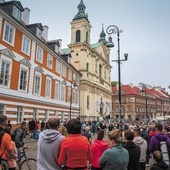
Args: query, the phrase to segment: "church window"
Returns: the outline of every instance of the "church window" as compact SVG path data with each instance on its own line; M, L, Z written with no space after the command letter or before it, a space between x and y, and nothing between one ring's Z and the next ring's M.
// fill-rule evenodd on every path
M88 43L88 32L86 32L86 43Z
M76 33L76 42L80 42L80 34L81 34L80 30L77 30Z

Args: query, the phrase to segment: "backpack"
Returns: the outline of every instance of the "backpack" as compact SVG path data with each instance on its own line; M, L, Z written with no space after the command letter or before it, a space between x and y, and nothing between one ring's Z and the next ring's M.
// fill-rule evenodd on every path
M166 141L161 141L159 145L160 145L159 148L160 146L160 150L162 154L163 160L167 165L170 165L170 164L169 160L170 162L169 158L169 154L167 145Z
M163 159L164 162L168 165L170 165L170 158L169 160L170 156L170 148L168 148L167 143L166 141L160 141L156 138L159 142L159 144L157 150L159 150L161 152Z
M16 135L18 130L20 129L18 128L16 128L11 134L11 140L15 142Z
M0 127L0 144L1 146L2 139L5 133L5 130L4 129ZM1 163L1 158L6 149L5 149L0 156L0 165Z

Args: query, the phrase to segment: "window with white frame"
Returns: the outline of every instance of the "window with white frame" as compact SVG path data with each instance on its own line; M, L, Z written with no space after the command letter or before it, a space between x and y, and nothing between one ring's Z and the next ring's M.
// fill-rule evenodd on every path
M57 81L55 83L55 99L60 100L60 83L61 82Z
M10 76L11 68L10 70L11 64L9 61L2 59L1 62L0 77L0 85L4 86L9 87Z
M1 104L0 102L0 115L4 114L4 104Z
M13 6L13 15L19 22L21 19L21 11L19 10L20 9L15 6Z
M24 35L23 34L22 41L22 52L28 55L30 55L30 50L31 40Z
M34 85L34 94L39 95L40 95L40 91L41 85L40 87L41 83L41 75L37 74L35 74Z
M65 77L66 77L66 66L64 65L62 65L62 76Z
M23 119L23 113L24 107L22 106L18 106L17 109L17 122L21 122Z
M46 82L46 97L51 97L51 89L52 79L49 77L47 77Z
M61 87L61 101L65 101L65 95L66 87L67 86L63 85Z
M69 68L68 77L68 78L71 82L72 78L72 72Z
M11 25L9 23L5 22L4 26L3 41L4 41L9 44L13 46L14 46L14 42L15 32L15 28Z
M37 46L36 55L36 60L41 63L42 63L43 57L43 49L41 47Z
M60 74L61 70L61 65L60 61L56 60L56 72Z
M26 91L27 89L27 84L28 74L28 70L24 68L21 68L20 74L20 78L19 89L20 90Z
M53 57L49 54L48 53L47 62L47 67L51 69L52 69L52 67Z

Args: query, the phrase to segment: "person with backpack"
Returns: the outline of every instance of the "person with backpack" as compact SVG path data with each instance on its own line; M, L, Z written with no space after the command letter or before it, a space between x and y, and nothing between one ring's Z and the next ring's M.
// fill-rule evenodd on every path
M27 127L27 122L23 122L25 121L21 122L21 126L17 129L15 131L15 137L14 135L13 139L16 145L18 156L18 161L20 161L21 157L20 153L21 153L23 148L27 148L26 144L25 146L24 143L24 139Z
M162 133L163 128L162 124L158 124L160 123L156 124L155 128L156 130L156 134L153 136L152 137L150 140L149 147L150 152L153 153L155 151L161 151L161 142L166 142L166 146L167 150L166 152L164 151L163 157L166 153L167 154L166 157L170 156L170 138L164 133Z
M14 152L12 144L10 135L9 134L5 132L5 129L8 123L7 116L5 115L0 115L0 162L1 160L6 161L6 165L5 169L8 170L7 156L11 158L16 159L16 156Z

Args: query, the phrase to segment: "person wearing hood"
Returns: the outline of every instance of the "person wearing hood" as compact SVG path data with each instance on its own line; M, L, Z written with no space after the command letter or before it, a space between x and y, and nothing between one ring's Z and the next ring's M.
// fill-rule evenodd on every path
M126 148L129 154L129 162L127 168L127 170L140 170L140 166L139 163L141 152L140 147L133 142L134 138L134 132L130 130L127 130L125 133L125 139L126 143L123 144L123 148L124 146L125 150Z
M37 170L61 170L61 168L58 163L57 160L60 148L61 141L65 138L64 137L58 130L59 125L60 121L56 116L51 116L48 121L48 125L49 129L47 129L41 132L39 136L38 144L37 159Z
M145 170L146 168L145 161L146 163L146 158L147 148L148 146L146 140L143 139L140 135L140 129L136 129L132 130L134 131L134 138L133 142L140 147L141 153L139 162L140 168L140 170Z
M152 170L170 170L170 166L169 168L168 166L163 160L163 159L162 155L160 151L155 151L153 154L153 160L154 162L151 168L149 169Z
M152 137L150 140L149 147L149 149L152 153L157 150L160 150L160 142L165 141L167 145L167 147L169 150L170 152L170 138L164 133L162 133L163 127L162 125L158 123L158 125L157 123L155 127L156 129L156 134L153 136Z
M103 140L105 131L102 129L101 129L98 131L97 138L91 146L92 159L91 162L91 170L102 170L102 168L99 164L98 161L101 156L105 150L109 148L108 144L107 142Z

